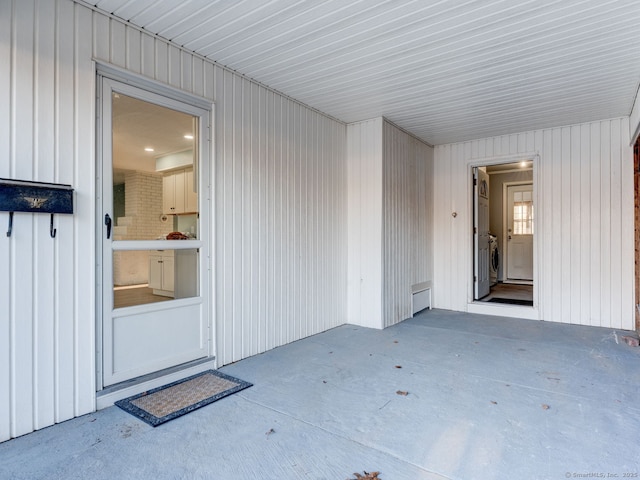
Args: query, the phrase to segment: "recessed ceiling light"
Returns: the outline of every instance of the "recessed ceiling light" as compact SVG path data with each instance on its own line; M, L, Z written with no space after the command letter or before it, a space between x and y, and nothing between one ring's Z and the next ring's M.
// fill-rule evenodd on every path
M185 134L184 137L186 139L192 140L194 137L193 135L189 134Z
M143 149L147 152L153 152L154 150L154 149L150 147L146 147Z

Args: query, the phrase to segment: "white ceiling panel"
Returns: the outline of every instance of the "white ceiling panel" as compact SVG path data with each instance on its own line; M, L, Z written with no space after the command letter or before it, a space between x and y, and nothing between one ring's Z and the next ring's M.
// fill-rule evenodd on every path
M486 0L482 1L334 0L216 0L93 0L88 3L247 76L347 123L383 115L432 145L628 115L640 82L640 3L636 0Z

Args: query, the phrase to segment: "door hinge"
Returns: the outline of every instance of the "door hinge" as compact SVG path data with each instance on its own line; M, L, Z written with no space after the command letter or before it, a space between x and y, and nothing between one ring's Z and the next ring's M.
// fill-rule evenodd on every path
M474 229L473 233L476 234L477 234L477 227L474 227Z
M477 282L477 276L474 275L473 280L475 282Z

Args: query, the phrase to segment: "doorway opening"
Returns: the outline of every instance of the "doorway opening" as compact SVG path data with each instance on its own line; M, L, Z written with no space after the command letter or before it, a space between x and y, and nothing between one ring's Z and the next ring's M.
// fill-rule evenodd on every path
M209 190L208 138L210 111L187 102L112 78L99 76L99 124L100 198L98 216L99 299L98 390L128 385L150 375L161 376L163 372L213 358L211 339L209 259L209 205L207 196L200 194Z
M472 257L474 262L473 285L473 300L477 302L499 303L509 305L534 306L534 250L535 220L533 159L528 159L523 161L485 165L472 168L473 182L473 252Z

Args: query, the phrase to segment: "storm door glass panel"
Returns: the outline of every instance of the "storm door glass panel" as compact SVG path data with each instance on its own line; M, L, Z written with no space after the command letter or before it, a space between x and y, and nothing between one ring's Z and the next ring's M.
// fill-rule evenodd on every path
M113 252L114 302L114 309L177 299L197 297L199 293L198 275L199 249L195 248L187 249L137 250L118 250Z
M171 234L170 239L198 239L198 205L197 178L193 171L196 163L194 144L197 129L197 117L115 92L112 92L113 166L113 184L114 192L113 211L113 240L154 240L165 239Z
M114 309L181 298L198 296L198 250L185 242L184 248L166 249L159 243L168 240L198 240L198 231L197 148L198 117L113 91L111 95L112 107L112 127L113 239L114 243L132 241L159 241L157 250L123 249L114 248L112 261L113 265ZM180 274L182 282L179 286L174 285L174 279Z

